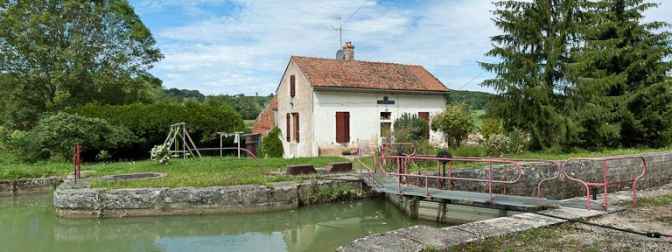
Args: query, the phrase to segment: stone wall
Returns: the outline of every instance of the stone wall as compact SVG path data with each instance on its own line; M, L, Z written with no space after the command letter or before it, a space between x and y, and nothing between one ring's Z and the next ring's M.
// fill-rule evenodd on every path
M220 187L194 188L149 188L127 189L59 189L54 192L54 205L58 216L69 218L113 217L128 216L188 215L205 214L250 213L291 209L296 208L303 204L325 202L329 197L320 191L324 189L345 188L358 192L359 197L374 195L364 185L361 179L346 180L327 180L309 181L301 183L287 182L272 183L272 186L247 185Z
M58 178L39 178L37 179L27 179L5 180L0 180L0 196L20 195L38 193L47 192L54 189L62 180Z
M522 175L520 181L512 185L493 184L493 193L503 193L505 187L508 195L531 196L536 196L538 183L545 178L554 177L558 169L550 163L521 163ZM672 153L655 153L643 154L648 167L646 175L636 184L638 189L649 188L666 184L672 182ZM586 195L585 188L581 183L569 180L562 173L558 179L543 182L541 186L542 197L553 199L563 199ZM608 175L607 179L611 182L622 180L633 179L642 172L642 160L637 158L630 158L621 160L607 162ZM602 162L585 161L577 162L568 162L567 172L570 176L589 182L603 182ZM488 179L488 167L481 168L471 168L453 169L452 175L455 177ZM517 170L511 163L505 167L493 164L493 178L501 180L513 180L518 175ZM488 192L488 184L483 182L452 181L457 190ZM631 183L627 185L609 186L610 191L624 190L630 188ZM564 161L557 161L561 168ZM599 192L604 193L601 187Z

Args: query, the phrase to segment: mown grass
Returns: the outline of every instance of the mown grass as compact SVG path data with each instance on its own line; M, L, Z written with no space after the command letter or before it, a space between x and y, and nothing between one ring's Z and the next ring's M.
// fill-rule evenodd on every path
M234 185L254 184L265 185L272 182L289 181L299 181L312 176L302 176L298 177L288 176L266 176L268 172L275 171L279 168L285 170L286 165L305 164L311 164L315 167L325 167L328 163L346 161L346 159L338 157L301 158L287 159L277 158L259 159L261 169L253 159L246 159L210 157L205 157L201 159L173 159L166 165L160 165L151 161L129 162L121 162L105 164L85 165L86 170L93 170L99 175L106 175L148 172L159 172L166 173L167 177L159 178L118 181L103 181L93 180L91 186L101 188L130 188L153 187L200 187Z
M43 162L32 164L24 164L4 163L0 162L0 179L13 179L36 178L55 176L60 177L65 177L69 172L73 170L72 164L63 162Z

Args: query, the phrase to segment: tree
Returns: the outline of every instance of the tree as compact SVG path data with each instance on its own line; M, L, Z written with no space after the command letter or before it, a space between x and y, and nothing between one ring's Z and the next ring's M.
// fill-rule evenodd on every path
M30 0L22 1L0 0L0 5L5 10L0 12L0 72L4 76L0 91L7 100L7 107L21 107L29 111L19 114L7 113L12 109L6 109L3 117L14 124L8 126L16 128L26 128L36 124L37 114L47 111L55 111L65 107L94 102L104 104L126 104L138 101L148 101L148 92L160 85L160 81L146 71L162 57L149 30L145 27L128 2L124 0L103 0L99 1L87 0Z
M470 111L466 105L462 104L448 104L441 113L432 116L431 125L432 130L438 131L442 132L445 141L452 147L459 147L463 141L467 139L469 133L470 133L476 128Z
M269 133L268 135L263 138L260 153L262 154L259 156L276 157L282 157L284 152L282 142L280 138L280 130L278 127L274 127Z
M495 3L494 20L495 24L504 34L491 37L493 48L485 55L501 59L499 63L479 63L485 70L496 73L496 78L483 81L482 86L494 88L498 93L491 108L493 113L504 120L504 126L508 131L516 127L531 133L531 147L535 149L547 148L560 143L562 139L575 137L575 129L569 121L569 124L561 111L565 101L563 92L566 88L562 64L569 61L567 50L568 43L575 38L576 20L581 18L580 1L535 0L531 2L505 1Z
M70 160L74 148L78 142L84 152L94 150L94 154L101 150L114 150L120 148L129 146L138 141L137 137L128 129L124 127L111 125L106 121L101 119L82 117L61 112L42 119L39 123L33 130L37 140L51 155L62 155L66 160Z
M568 109L573 119L582 129L577 145L588 148L624 145L630 147L641 145L659 147L669 144L672 140L672 108L668 103L672 98L671 80L665 75L672 69L671 62L664 60L672 55L672 37L669 32L656 33L653 31L670 26L662 22L642 23L643 12L658 5L637 0L610 0L610 1L589 2L587 16L581 28L583 46L572 51L573 62L567 66L569 76L573 84L573 101Z

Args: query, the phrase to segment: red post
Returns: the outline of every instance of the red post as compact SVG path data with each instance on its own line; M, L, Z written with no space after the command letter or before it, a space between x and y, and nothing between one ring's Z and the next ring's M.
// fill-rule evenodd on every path
M81 152L79 142L78 142L75 148L75 152L73 157L74 169L74 177L75 183L80 179L81 169Z

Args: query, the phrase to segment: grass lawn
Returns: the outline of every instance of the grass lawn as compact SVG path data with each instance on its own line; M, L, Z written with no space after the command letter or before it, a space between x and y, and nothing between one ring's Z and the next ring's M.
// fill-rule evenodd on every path
M0 179L13 179L34 178L49 177L51 176L64 177L73 170L73 165L69 163L61 162L42 162L34 164L6 164L0 162Z
M260 159L261 169L253 159L239 159L231 157L222 158L216 157L205 157L201 159L173 159L165 166L150 161L128 162L119 162L115 163L83 165L83 169L96 171L97 175L105 175L146 172L160 172L167 173L167 177L152 179L143 179L123 181L92 181L92 186L102 188L130 188L153 187L202 187L231 185L254 184L264 185L271 182L290 181L298 181L315 175L299 177L285 176L266 176L266 172L275 171L280 167L283 171L287 165L300 164L311 164L315 167L325 167L328 163L348 161L340 157L300 158L288 159L276 158Z

